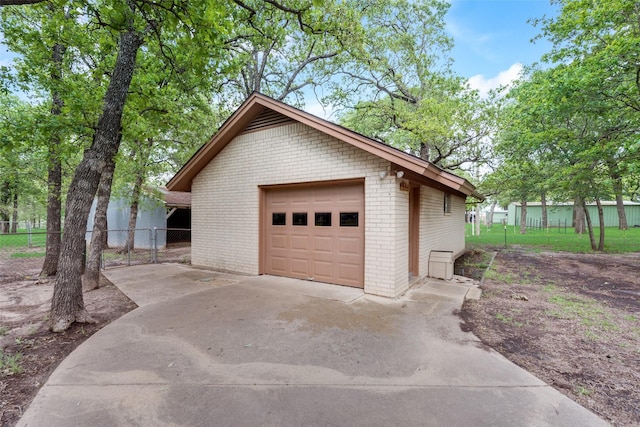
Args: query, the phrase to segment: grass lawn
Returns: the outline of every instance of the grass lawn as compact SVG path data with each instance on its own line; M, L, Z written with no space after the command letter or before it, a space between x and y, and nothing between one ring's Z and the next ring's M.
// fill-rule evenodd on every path
M575 234L573 228L550 228L546 230L538 230L528 229L525 235L520 234L519 227L511 226L494 225L489 230L485 225L480 226L480 236L472 236L471 231L471 224L466 224L466 243L469 248L488 246L494 246L505 247L506 238L506 248L517 246L526 246L536 250L564 251L578 253L585 253L592 252L588 234ZM615 227L605 228L605 251L613 253L636 252L640 251L640 228L631 228L627 230L620 230ZM599 239L599 227L594 230L596 240Z
M23 229L19 229L17 234L0 234L0 249L7 248L15 249L13 248L46 247L46 237L47 235L46 230L31 230L30 233Z

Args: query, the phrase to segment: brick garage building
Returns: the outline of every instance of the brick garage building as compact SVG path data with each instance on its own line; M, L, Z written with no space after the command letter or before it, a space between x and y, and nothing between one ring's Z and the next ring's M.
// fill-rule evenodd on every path
M449 251L454 259L465 251L464 215L466 197L480 197L469 182L430 163L255 92L225 123L219 130L168 183L168 190L192 192L192 264L222 270L254 274L271 274L365 288L364 292L390 297L398 296L408 288L413 280L429 274L429 257L432 251Z

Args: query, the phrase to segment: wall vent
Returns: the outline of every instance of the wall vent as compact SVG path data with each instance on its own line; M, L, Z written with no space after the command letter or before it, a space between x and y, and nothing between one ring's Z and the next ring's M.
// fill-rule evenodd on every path
M256 117L243 131L243 133L248 132L259 130L265 128L277 126L281 126L295 121L289 117L277 112L270 109L266 109Z

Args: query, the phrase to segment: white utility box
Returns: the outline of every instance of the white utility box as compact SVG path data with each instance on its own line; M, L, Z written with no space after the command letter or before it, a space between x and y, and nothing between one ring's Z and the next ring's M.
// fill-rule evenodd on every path
M454 268L453 251L431 251L429 258L429 277L447 280L451 280L453 277Z

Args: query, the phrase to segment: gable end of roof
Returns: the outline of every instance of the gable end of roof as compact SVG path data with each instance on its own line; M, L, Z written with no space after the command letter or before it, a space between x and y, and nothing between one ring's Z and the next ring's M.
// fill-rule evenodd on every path
M436 186L482 200L483 196L476 192L475 187L463 178L445 171L431 163L338 125L258 93L253 93L225 122L218 131L176 174L167 184L168 189L174 191L190 191L192 180L234 137L240 134L295 122L299 122L386 160L401 168L423 177L428 182L433 182Z

